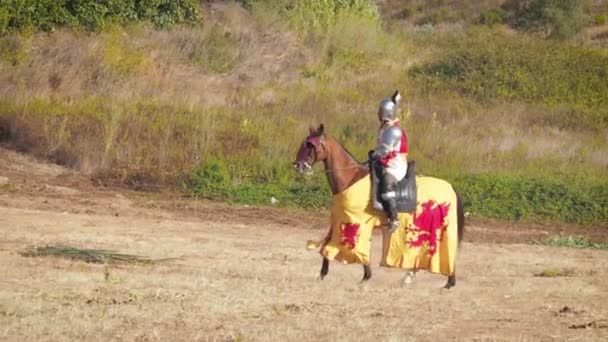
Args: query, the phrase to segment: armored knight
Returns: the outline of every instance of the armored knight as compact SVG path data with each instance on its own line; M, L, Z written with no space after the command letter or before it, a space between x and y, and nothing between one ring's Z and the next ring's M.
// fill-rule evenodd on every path
M381 124L378 140L378 146L371 154L370 159L382 166L382 174L378 175L380 178L380 190L384 208L388 216L388 230L391 234L398 227L399 223L397 213L396 191L397 183L405 177L407 172L407 156L408 150L407 137L404 131L400 126L399 118L397 116L397 108L401 95L397 90L394 95L389 99L385 99L380 102L378 113L378 117Z

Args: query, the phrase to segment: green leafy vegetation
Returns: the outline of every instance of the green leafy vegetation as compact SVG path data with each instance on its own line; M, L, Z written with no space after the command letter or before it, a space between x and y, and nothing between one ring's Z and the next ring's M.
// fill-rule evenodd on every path
M226 167L222 161L214 160L202 163L194 169L189 187L195 194L210 198L219 197L225 197L229 192L231 185L230 176Z
M478 24L489 26L493 26L497 24L501 24L505 21L506 15L506 11L501 8L494 8L483 11L480 15L478 19Z
M372 21L378 22L380 20L378 9L374 1L368 0L311 0L307 1L287 0L272 0L268 1L260 0L248 0L244 2L254 11L269 8L277 12L287 20L292 26L301 31L326 31L334 27L340 20L341 16L349 16L366 19Z
M0 0L0 36L12 30L33 30L52 31L62 26L78 26L91 31L101 30L109 22L127 23L138 20L149 20L156 26L160 28L167 28L177 23L198 21L199 5L197 1L191 0L89 0Z
M551 246L563 247L576 248L584 248L597 249L608 250L608 242L598 243L594 243L590 241L586 238L581 236L570 236L566 237L553 237L545 240L544 244Z
M507 2L506 7L511 9L513 13L510 21L516 27L521 29L539 32L551 38L560 39L567 39L580 32L583 28L591 23L591 18L587 12L588 2L577 0L534 0L530 1L512 0Z
M453 183L455 187L464 197L466 208L474 215L508 220L535 219L539 221L549 221L575 223L581 224L595 222L602 222L608 220L608 183L603 179L573 179L563 178L498 175L468 175L454 179Z
M531 38L502 34L497 30L473 30L466 36L448 36L449 42L439 42L443 46L447 46L443 53L439 53L436 60L410 69L409 75L413 81L411 87L419 89L419 93L438 94L449 92L470 96L481 102L500 100L545 104L548 108L545 116L538 118L549 124L562 125L567 127L604 128L608 122L608 56L601 50L579 48L548 41L541 41Z

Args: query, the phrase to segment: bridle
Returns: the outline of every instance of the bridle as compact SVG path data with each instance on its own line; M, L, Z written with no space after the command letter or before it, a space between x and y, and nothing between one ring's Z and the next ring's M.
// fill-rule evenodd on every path
M324 136L320 135L311 135L304 141L294 163L296 169L301 172L308 172L312 170L312 166L316 163L317 159L317 149L319 145L323 150L323 151L327 151L325 144L325 140Z
M307 152L304 160L304 156L301 152L294 164L298 171L305 172L312 172L312 167L317 161L317 150L320 145L324 152L327 152L327 148L325 142L325 137L322 135L311 135L304 141L303 146L306 146ZM335 169L331 170L325 170L325 173L330 173L345 170L357 168L365 163L357 163L349 166ZM311 158L311 154L314 154L314 158ZM312 162L308 162L311 160L312 159Z
M351 166L340 168L336 168L332 170L325 170L326 173L331 173L343 170L347 170L357 168L365 164L363 163L357 163L355 164L351 164Z

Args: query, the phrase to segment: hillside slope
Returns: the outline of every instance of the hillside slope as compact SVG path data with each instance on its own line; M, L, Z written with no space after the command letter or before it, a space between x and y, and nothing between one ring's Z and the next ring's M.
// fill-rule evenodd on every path
M203 24L159 30L148 24L109 25L97 33L66 28L49 33L13 33L0 37L0 143L84 172L104 184L119 184L142 189L178 188L202 197L217 197L243 203L266 203L272 195L288 206L323 207L328 194L322 176L304 180L294 177L289 163L310 125L325 123L329 133L339 139L361 160L374 145L377 126L375 112L378 101L400 88L406 97L400 113L410 139L411 158L417 160L421 172L444 177L473 192L467 199L472 213L496 212L495 208L483 208L498 183L525 193L508 192L496 205L507 209L495 218L595 222L607 219L608 138L605 85L601 75L608 55L604 48L573 42L552 42L499 25L491 28L470 24L477 12L501 3L490 1L469 12L467 2L451 1L437 7L417 6L419 16L445 5L462 9L468 20L416 25L392 16L376 17L350 9L316 15L303 6L297 16L271 7L214 1L205 2L201 10ZM536 208L526 201L525 208L514 208L526 195L542 191L552 203L550 208ZM221 183L214 193L205 187L210 169L218 170L211 182ZM329 26L302 31L301 27L321 17ZM580 197L583 208L595 208L591 214L571 207ZM397 2L381 2L382 13L389 13ZM601 33L606 25L590 29Z

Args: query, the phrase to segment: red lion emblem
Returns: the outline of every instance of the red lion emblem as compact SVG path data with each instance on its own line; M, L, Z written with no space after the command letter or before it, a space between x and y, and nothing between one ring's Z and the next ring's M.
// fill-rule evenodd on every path
M449 212L450 204L439 204L432 200L429 200L428 202L421 204L422 210L420 214L416 213L414 215L414 226L410 228L411 231L418 232L418 237L414 240L408 241L411 248L412 247L421 247L426 241L428 244L428 254L432 256L436 253L438 240L438 229L443 233L447 227L446 218Z
M359 224L347 223L345 223L341 225L341 231L342 235L341 242L343 245L350 246L350 248L355 248L356 243L356 239L358 235L360 226Z

